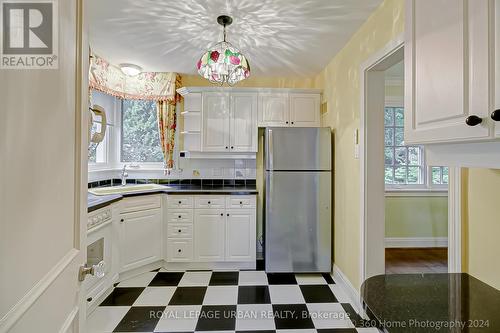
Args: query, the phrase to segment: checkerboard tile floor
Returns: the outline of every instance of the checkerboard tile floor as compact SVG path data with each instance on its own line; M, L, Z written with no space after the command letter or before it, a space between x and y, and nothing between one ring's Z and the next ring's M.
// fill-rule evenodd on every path
M88 333L121 332L228 332L246 333L254 331L261 333L314 333L375 333L379 331L375 328L366 328L366 322L356 313L343 292L334 282L330 274L267 274L263 271L213 272L209 271L168 272L159 270L143 274L119 283L112 292L88 318Z

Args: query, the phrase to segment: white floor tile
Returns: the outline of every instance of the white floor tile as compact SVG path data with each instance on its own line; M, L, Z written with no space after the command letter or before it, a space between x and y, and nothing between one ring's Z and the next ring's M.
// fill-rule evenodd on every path
M155 332L179 332L188 331L192 332L195 330L201 308L201 304L200 306L167 306L162 317L159 321L155 329Z
M155 272L147 272L131 278L123 281L119 283L117 287L147 287L157 273Z
M327 284L326 280L325 280L321 274L295 274L296 278L298 284L307 285Z
M238 292L238 286L209 286L206 291L205 296L203 301L203 305L233 305L237 304Z
M374 328L356 328L357 332L360 333L380 333L380 331L378 329L373 327Z
M88 317L87 324L87 333L104 333L113 332L114 329L125 315L131 307L127 306L111 306L107 307L97 307L93 313Z
M185 287L190 286L208 286L212 272L186 272L179 283L179 286Z
M169 302L177 287L147 287L141 294L134 303L133 306L166 306Z
M336 284L328 285L339 302L340 303L350 303L350 300L345 291L340 285Z
M239 280L238 284L243 286L246 285L267 285L268 283L267 276L265 272L263 271L240 271L239 276Z
M273 310L271 304L253 304L251 305L238 305L237 308L236 331L249 330L275 330L275 324L274 319L272 315Z
M348 315L343 308L340 303L314 303L310 304L306 304L316 329L327 328L355 328L350 319Z
M305 303L305 301L298 285L269 285L269 291L272 304L294 304Z

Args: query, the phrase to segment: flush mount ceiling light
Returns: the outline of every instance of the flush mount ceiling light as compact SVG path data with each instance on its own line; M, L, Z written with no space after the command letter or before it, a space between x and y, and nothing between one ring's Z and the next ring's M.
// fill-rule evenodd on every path
M225 83L232 85L249 77L250 75L250 66L245 56L238 49L228 42L226 40L226 26L229 26L232 22L232 18L228 16L222 15L217 18L217 22L223 26L223 41L216 44L203 54L197 64L198 73L203 77L213 83L216 83L221 85Z
M119 65L120 68L123 73L128 76L135 76L142 72L142 68L140 66L133 64L128 63L124 63Z

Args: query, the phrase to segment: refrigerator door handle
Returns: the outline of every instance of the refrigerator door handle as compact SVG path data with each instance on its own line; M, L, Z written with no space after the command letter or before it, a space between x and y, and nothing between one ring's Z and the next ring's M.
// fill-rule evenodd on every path
M267 166L269 170L273 170L273 131L274 130L270 129L268 131L267 149L268 166Z

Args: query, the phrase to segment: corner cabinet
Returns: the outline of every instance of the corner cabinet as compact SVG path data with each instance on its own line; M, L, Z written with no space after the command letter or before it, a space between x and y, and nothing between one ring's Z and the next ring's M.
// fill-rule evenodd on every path
M459 143L494 139L495 123L490 116L494 110L492 103L494 91L491 75L495 72L492 67L494 62L499 57L494 52L493 2L489 0L443 0L439 1L429 0L406 0L405 73L405 142L412 144L443 143ZM496 1L497 8L500 2Z

